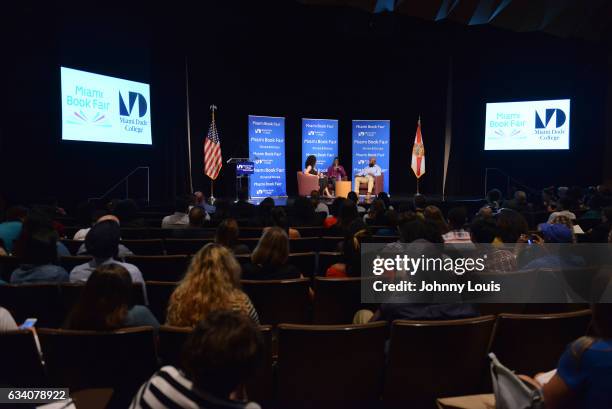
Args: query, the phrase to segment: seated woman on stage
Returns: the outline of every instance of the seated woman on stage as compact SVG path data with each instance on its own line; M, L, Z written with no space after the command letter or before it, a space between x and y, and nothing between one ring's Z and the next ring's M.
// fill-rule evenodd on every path
M347 175L345 170L342 165L339 164L339 158L335 157L332 164L328 167L327 173L328 181L335 193L335 185L336 181L345 180L347 179Z
M321 195L327 196L331 196L330 192L327 185L328 185L327 177L321 173L315 168L316 162L316 158L313 154L307 157L305 164L305 167L303 171L304 174L308 174L319 177L319 190Z

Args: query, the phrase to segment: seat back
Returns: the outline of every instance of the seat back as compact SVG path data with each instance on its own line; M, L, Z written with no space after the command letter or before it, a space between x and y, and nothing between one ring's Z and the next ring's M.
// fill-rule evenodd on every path
M257 238L257 239L261 237L263 232L263 228L261 227L240 227L239 232L240 238Z
M150 233L148 228L121 228L121 238L124 240L138 239L159 238L157 237L153 237Z
M28 318L37 318L37 327L56 327L61 325L63 321L63 310L60 298L59 284L55 283L47 283L43 284L38 284L0 285L0 304L11 312L16 322L20 323L24 321Z
M342 253L337 251L331 252L322 252L324 251L318 253L318 276L325 276L327 269L333 265L342 261Z
M547 371L556 367L559 359L568 344L581 336L586 335L591 318L590 310L583 310L574 312L551 314L500 314L497 318L494 335L490 349L505 366L518 373L532 375L538 372Z
M317 238L321 237L323 230L324 229L320 226L294 226L293 228L297 229L300 233L301 237L305 238L308 237L313 237Z
M28 330L14 330L16 331L0 332L0 367L0 385L16 387L30 387L34 385L42 387L47 384L44 366L41 360L35 340L32 332Z
M392 325L388 360L383 397L386 406L395 407L408 404L409 407L432 407L436 398L440 397L466 395L478 393L482 385L483 377L487 369L487 351L495 320L494 315L474 318L443 321L418 321L396 320Z
M21 260L14 256L0 256L0 279L9 283L12 272L20 266Z
M310 407L314 408L329 407L372 407L380 397L384 364L384 346L388 331L386 321L361 325L331 326L318 326L281 324L278 328L279 333L278 380L278 398L282 407Z
M113 401L117 406L126 407L141 384L151 376L158 366L156 357L154 341L154 330L150 327L136 327L109 332L40 329L38 332L46 362L50 384L57 387L67 387L73 390L92 388L114 388Z
M309 196L313 190L319 190L319 182L318 178L311 175L304 174L302 171L297 172L298 194L305 197Z
M164 255L164 245L162 239L132 239L128 240L124 239L121 243L136 255Z
M319 246L319 251L332 252L336 252L340 251L341 244L343 240L343 237L331 236L325 236L320 239Z
M316 256L315 252L304 252L302 253L294 253L290 254L287 263L295 266L303 276L307 277L311 277L315 274Z
M259 238L255 238L251 237L252 238L240 238L239 241L240 244L243 244L247 246L251 252L254 250L257 245L259 241Z
M149 304L148 306L150 310L155 316L160 323L166 322L167 309L170 298L178 283L174 282L148 281L146 283Z
M176 367L181 367L181 355L184 343L192 332L194 328L188 327L181 327L165 325L161 325L158 331L159 342L158 347L158 356L161 362L161 365L172 365Z
M61 241L68 250L69 251L71 255L76 255L78 251L78 250L84 243L85 242L81 240L63 239Z
M309 292L309 279L306 278L283 280L241 280L242 288L250 298L259 316L261 324L275 325L281 323L305 323L309 322L310 313L309 309L310 305Z
M349 324L353 322L354 315L361 307L361 287L362 279L358 277L354 278L337 278L315 277L314 286L315 290L315 294L313 306L313 322L316 324Z
M212 242L214 239L204 239L198 238L194 239L184 238L186 239L178 238L166 238L165 241L165 246L166 254L171 255L191 255L196 253L203 247L207 244Z
M59 261L59 265L61 265L69 274L73 268L79 265L89 262L93 257L86 255L81 256L64 256L60 257Z
M141 271L145 281L153 280L156 281L179 281L185 274L189 261L189 257L185 255L172 255L162 256L127 256L125 259L126 262L136 265Z
M290 252L295 253L310 252L314 252L318 251L319 246L318 246L320 239L316 237L306 237L302 238L290 239Z

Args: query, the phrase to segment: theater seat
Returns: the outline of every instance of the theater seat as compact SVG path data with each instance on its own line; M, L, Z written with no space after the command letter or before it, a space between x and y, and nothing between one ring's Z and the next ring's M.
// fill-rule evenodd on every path
M278 398L281 407L314 408L343 408L376 407L381 392L384 363L384 346L388 331L386 321L361 325L342 325L334 326L281 324L278 328L279 353L277 366L278 374Z
M309 279L305 278L300 279L282 280L241 280L242 288L250 298L259 316L261 324L272 325L276 325L280 323L308 323L310 319Z
M136 265L142 273L145 281L179 281L185 274L189 261L189 257L185 255L170 255L162 256L127 256L125 259L126 262Z
M14 330L16 331L0 332L0 385L6 386L21 387L43 386L47 385L47 381L44 366L40 358L39 352L32 332L28 330Z
M158 366L155 350L153 327L136 327L109 332L39 329L38 332L46 362L51 386L58 387L68 387L71 391L89 388L111 388L115 390L110 407L127 407L139 386L151 376Z
M147 281L146 283L148 299L149 303L148 307L160 323L166 322L167 309L170 298L177 285L177 282Z
M304 277L311 277L315 274L316 254L312 252L294 253L290 253L287 263L295 266Z
M342 253L337 251L333 252L322 252L324 251L318 253L318 276L325 276L327 269L334 264L339 263L342 259Z
M558 361L566 346L574 340L586 334L591 318L591 310L554 314L500 314L497 318L494 335L490 349L505 366L518 373L532 376L538 372L547 371L556 368Z
M336 252L341 251L341 244L343 240L343 237L333 236L325 236L320 239L319 248L320 251L332 252Z
M290 240L290 253L310 252L314 252L318 251L320 238L314 237L306 237L302 238L296 238Z
M207 244L212 242L212 239L190 239L167 238L165 241L165 247L167 255L191 255L196 253L203 247Z
M62 305L60 298L60 285L56 283L50 284L40 284L0 285L0 305L10 311L17 323L21 323L28 318L38 318L37 327L41 326L56 327L62 324L64 316Z
M362 280L360 277L348 278L336 278L316 277L314 283L314 293L315 291L313 322L316 324L349 324L353 322L354 315L361 307L361 286Z
M383 396L385 407L423 407L432 408L436 398L441 397L468 395L478 393L487 370L487 351L495 320L494 315L474 318L442 321L418 321L396 320L392 325L388 359Z
M10 282L10 277L13 271L18 268L21 262L19 258L12 256L0 256L0 279L6 282Z
M164 247L163 240L159 239L133 239L129 240L123 239L121 243L136 255L164 255Z

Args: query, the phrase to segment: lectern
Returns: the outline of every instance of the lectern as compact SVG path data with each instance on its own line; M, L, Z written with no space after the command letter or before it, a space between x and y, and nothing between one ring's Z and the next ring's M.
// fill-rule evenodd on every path
M226 161L226 163L235 165L236 179L235 191L236 201L238 199L239 192L246 188L250 200L249 183L249 175L253 174L255 165L253 160L249 158L231 158Z

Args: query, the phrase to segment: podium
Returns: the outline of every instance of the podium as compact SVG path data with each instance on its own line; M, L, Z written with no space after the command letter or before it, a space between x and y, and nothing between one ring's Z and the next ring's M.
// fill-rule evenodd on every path
M236 200L237 202L238 198L239 192L246 188L248 196L250 200L249 183L249 175L253 174L255 165L253 160L249 158L231 158L226 161L227 164L231 164L235 165L236 179L235 192Z

